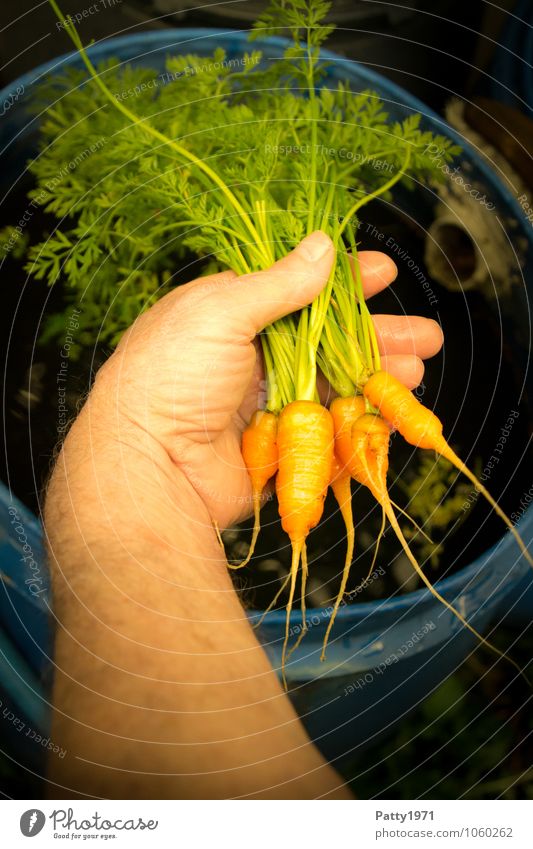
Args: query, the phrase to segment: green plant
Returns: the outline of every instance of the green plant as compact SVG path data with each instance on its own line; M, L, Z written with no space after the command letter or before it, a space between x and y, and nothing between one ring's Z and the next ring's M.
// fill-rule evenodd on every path
M427 537L407 525L402 529L406 538L415 540L418 557L424 563L428 562L434 570L438 567L443 551L443 536L454 531L467 515L463 508L472 492L471 484L457 481L457 472L451 463L442 456L427 454L420 454L417 469L398 479L397 483L408 499L407 509L411 517L422 524Z
M280 61L263 64L257 50L244 55L236 68L219 48L208 58L192 55L168 57L166 78L147 68L132 68L111 60L94 69L72 23L66 27L89 72L72 69L42 85L34 108L43 111L40 154L29 164L37 183L29 197L58 219L58 226L43 240L30 248L26 269L38 279L63 286L68 298L82 302L81 328L88 340L115 344L136 315L169 289L178 259L191 252L213 267L230 267L241 273L268 266L315 228L324 228L340 248L334 277L324 295L298 318L285 320L268 329L263 340L272 409L280 408L295 396L308 397L314 393L316 351L326 317L351 299L350 323L343 334L332 321L319 358L330 363L328 374L334 384L353 384L342 365L345 358L357 374L363 374L372 355L370 328L357 280L355 291L345 249L355 245L357 211L376 196L388 197L395 183L440 179L443 173L424 152L429 144L439 144L447 161L458 151L449 140L420 131L418 114L401 123L390 122L379 98L371 91L353 94L343 82L328 87L320 47L332 28L323 23L330 4L317 0L275 0L255 26L251 37L289 33L292 39ZM361 352L351 342L361 327L368 347ZM374 166L379 160L388 162L387 176ZM57 324L52 321L46 330L53 336ZM295 351L295 321L300 324Z
M362 756L356 753L341 764L341 772L351 781L356 797L390 799L533 799L533 780L529 747L523 743L531 735L533 727L528 694L524 692L520 678L510 684L501 664L497 663L487 668L475 651L459 669L430 694L412 714L404 716L396 729L377 739L373 748L366 750ZM497 634L498 645L505 651L511 643L522 666L530 665L533 643L531 630L522 633L518 643L516 631L500 628ZM407 688L413 684L408 679L403 685Z

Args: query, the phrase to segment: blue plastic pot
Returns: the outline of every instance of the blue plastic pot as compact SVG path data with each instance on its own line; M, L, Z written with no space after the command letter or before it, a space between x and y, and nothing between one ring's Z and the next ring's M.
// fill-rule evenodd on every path
M490 92L494 98L522 111L531 118L533 113L533 9L530 0L518 0L506 23L496 48L490 72Z
M340 610L325 664L318 661L328 616L321 610L309 611L310 631L287 669L293 699L311 735L327 756L333 759L374 741L410 710L462 662L476 641L427 591L418 591L398 598L347 606ZM38 521L4 490L0 495L3 534L0 543L3 573L8 576L0 591L2 685L4 694L36 726L45 728L48 711L48 687L37 681L49 670L50 635L47 594L29 590L28 580L36 575L23 560L20 531L13 526L10 505L18 511L41 575L46 574ZM484 632L503 618L528 619L533 608L533 585L528 568L509 533L468 567L438 585L439 591L462 611L479 630ZM433 112L394 84L354 62L330 54L329 81L347 79L354 91L371 88L386 102L389 113L398 118L420 111L428 128L455 138L465 149L463 160L473 179L494 203L503 222L513 219L524 254L525 274L530 276L533 265L533 232L526 222L516 200L468 146ZM94 62L116 55L123 61L163 70L165 54L188 51L208 55L217 45L225 48L230 58L239 56L247 46L243 33L228 34L222 31L181 29L150 33L108 40L90 50ZM35 148L37 122L28 120L24 108L38 81L81 61L72 53L40 67L21 78L0 94L0 103L19 88L25 92L7 113L1 139L3 172L8 173L10 186ZM260 633L274 664L279 665L285 618L282 612L268 614ZM503 318L503 332L513 334L519 324L521 334L530 326L526 292L512 314ZM279 56L285 44L280 38L256 44L269 59ZM530 506L518 525L526 543L533 539L533 510ZM291 623L297 630L300 618L296 612Z

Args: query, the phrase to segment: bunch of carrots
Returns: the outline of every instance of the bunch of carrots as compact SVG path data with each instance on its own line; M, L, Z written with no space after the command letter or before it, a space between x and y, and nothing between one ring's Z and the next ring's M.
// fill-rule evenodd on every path
M434 176L421 153L431 134L420 134L413 119L390 127L380 122L373 135L364 124L360 129L360 144L366 144L369 160L387 154L395 160L394 174L369 191L364 191L364 175L355 164L320 160L319 132L325 123L329 133L341 132L345 124L340 110L347 97L345 86L325 96L317 84L320 45L330 28L322 23L329 6L324 0L273 0L256 27L255 34L271 34L286 26L294 38L281 63L268 69L264 78L272 94L272 123L287 102L288 127L301 148L309 150L308 160L291 169L276 160L258 179L258 163L250 156L245 167L257 169L233 187L221 175L228 158L216 135L212 137L209 163L194 152L195 132L186 143L161 133L146 116L141 120L129 106L118 100L93 65L71 20L64 25L99 92L146 144L171 154L190 186L185 207L176 200L176 226L191 227L191 215L197 215L200 229L205 211L200 203L204 194L220 203L220 217L212 215L205 226L237 274L269 267L307 233L320 228L331 236L337 257L324 289L310 306L269 326L260 334L268 392L265 408L256 411L242 437L242 452L253 490L254 527L248 558L232 568L244 567L251 560L260 528L260 510L264 487L274 477L282 525L292 544L291 568L282 591L290 582L282 660L283 676L288 655L289 625L300 571L303 626L292 652L306 633L305 595L308 572L306 541L310 531L320 522L327 490L331 486L346 524L347 550L342 580L324 638L322 658L346 588L355 542L350 480L367 487L383 511L382 532L387 519L414 569L432 594L483 643L502 655L435 589L415 558L400 528L387 485L390 433L396 429L410 445L444 456L478 488L510 530L531 566L533 561L513 524L481 483L447 444L440 420L400 382L382 370L374 326L365 301L357 255L357 216L361 207L379 197L389 198L394 185L411 175L428 180ZM328 408L319 401L316 375L320 369L337 395ZM363 98L369 121L377 118L371 95ZM294 97L287 81L291 73L305 97ZM453 155L452 143L440 138L445 158ZM236 100L246 96L245 82L239 77ZM48 0L59 18L65 20L55 0ZM288 223L293 225L293 234L287 236Z
M293 652L306 632L305 590L308 571L305 539L320 520L329 486L334 494L346 526L347 551L342 579L324 638L321 660L325 658L325 651L338 609L343 599L354 551L354 524L352 511L351 480L367 487L383 511L415 571L429 590L469 630L484 644L519 668L510 658L485 639L432 585L410 548L398 523L394 505L388 493L387 479L391 431L396 430L413 447L433 451L448 460L473 483L508 527L529 563L533 566L533 560L514 525L476 476L465 465L446 441L441 420L396 378L381 369L373 325L363 296L355 244L352 240L355 275L346 254L340 260L347 274L333 288L329 306L332 311L331 321L324 326L316 355L337 395L328 408L303 391L280 410L267 407L255 413L243 435L242 452L251 479L255 520L251 546L246 560L231 568L239 568L250 562L259 531L261 498L267 482L274 476L281 520L292 546L291 569L286 581L290 586L282 660L283 672L288 655L289 625L300 564L301 580L302 627ZM347 326L356 326L359 332L352 337L345 331ZM349 367L349 349L355 360L354 367ZM351 384L356 391L342 391ZM342 304L352 315L338 309ZM305 326L307 318L299 320Z

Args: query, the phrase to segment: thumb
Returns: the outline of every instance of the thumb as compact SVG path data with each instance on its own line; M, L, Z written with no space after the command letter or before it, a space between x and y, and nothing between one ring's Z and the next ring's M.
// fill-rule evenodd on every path
M333 243L326 234L319 230L310 234L292 251L268 269L235 278L228 287L224 288L224 307L220 309L219 316L222 312L243 323L243 330L252 337L272 322L311 303L326 285L331 269L335 253Z

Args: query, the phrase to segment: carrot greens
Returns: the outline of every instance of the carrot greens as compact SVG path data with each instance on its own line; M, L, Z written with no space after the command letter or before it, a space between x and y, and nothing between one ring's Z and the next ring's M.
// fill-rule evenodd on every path
M82 59L84 70L70 70L43 84L35 109L45 108L41 131L41 152L29 166L37 182L31 197L60 220L51 234L28 251L27 271L51 285L60 281L71 300L82 298L84 309L80 318L85 341L115 345L134 316L171 288L177 261L192 252L204 262L206 270L229 267L241 274L268 267L314 229L323 228L335 241L339 259L327 291L299 317L299 332L294 336L294 322L281 321L265 332L263 340L270 387L270 407L279 410L294 397L314 398L317 348L329 309L329 294L351 284L344 255L350 221L354 238L357 210L372 197L389 197L393 183L438 179L442 173L424 152L429 143L438 143L447 159L456 152L449 140L420 131L416 114L401 123L390 121L378 96L369 90L353 94L344 82L327 80L330 64L322 59L320 47L333 28L324 22L330 4L319 0L274 0L252 29L251 40L273 34L291 37L278 60L263 61L259 50L243 54L239 62L229 60L220 47L209 57L193 55L168 56L164 73L111 60L94 67L72 21L65 26ZM65 174L64 166L92 146L95 150ZM61 322L52 317L46 331L48 337L60 332ZM58 17L62 14L55 0L49 0ZM375 166L386 161L387 171ZM405 169L407 150L411 167Z

